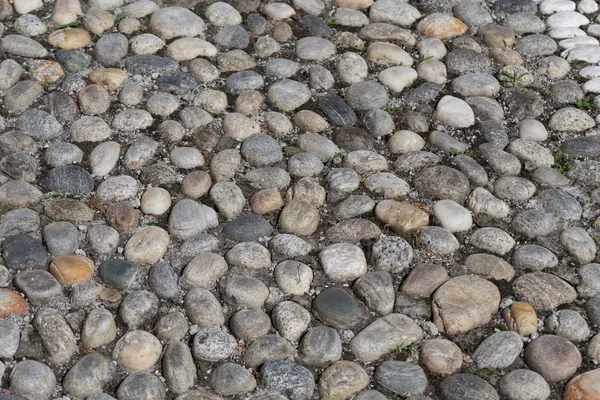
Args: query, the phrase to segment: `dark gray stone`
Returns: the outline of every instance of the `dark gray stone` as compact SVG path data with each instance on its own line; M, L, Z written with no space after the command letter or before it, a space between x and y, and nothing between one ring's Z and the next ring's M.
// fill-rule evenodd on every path
M326 324L341 329L357 329L366 325L367 319L367 315L356 300L344 290L339 288L327 288L320 293L313 301L312 306L313 310L321 321Z
M85 398L99 392L103 391L105 386L113 379L116 373L116 367L112 361L101 355L97 354L92 354L84 357L69 369L62 382L63 389L71 396L78 398Z
M494 387L483 379L477 376L469 374L459 373L444 379L439 386L440 391L446 400L498 400L500 399Z
M62 193L78 196L84 196L90 193L94 187L94 182L90 173L80 166L72 165L62 165L53 169L49 172L45 181L46 188L50 191L62 191Z
M530 89L524 88L513 88L515 87L506 89L502 94L501 99L506 105L511 116L519 120L528 119L535 119L543 113L544 109L544 105L542 99L538 93Z
M244 214L227 223L223 231L224 234L233 240L240 242L254 241L264 237L269 237L273 232L273 227L266 219L258 215L252 214Z
M557 44L551 37L541 34L526 35L516 41L514 49L525 56L532 57L541 57L554 54L559 49Z
M583 210L577 199L562 190L556 189L547 189L538 194L538 197L541 201L545 211L560 219L569 220L578 220L582 217Z
M259 74L253 71L242 71L231 74L226 81L226 86L229 91L236 92L261 89L264 85L264 81L263 77Z
M505 148L508 144L510 140L509 139L506 127L499 121L491 120L479 122L478 128L482 136L485 141L493 144L497 147L501 149Z
M6 238L3 243L2 254L7 267L13 270L23 270L44 268L48 262L46 250L42 244L30 236L25 234L18 234Z
M184 73L177 73L175 74L169 74L161 75L157 78L155 83L159 91L171 93L177 95L181 95L185 94L194 89L198 87L198 82L191 75Z
M136 265L130 262L120 259L108 259L101 264L98 270L99 276L105 281L121 289L126 290L133 282L137 274L138 269Z
M171 299L179 293L180 289L178 282L178 277L169 264L161 261L154 265L150 270L148 276L148 282L152 291L161 299Z
M432 82L426 82L411 91L406 97L405 102L408 106L413 107L418 105L427 104L435 101L440 94L443 88L442 86Z
M119 308L119 315L121 319L127 326L130 330L134 330L142 326L153 318L158 313L158 299L153 293L143 290L138 290L129 293L123 300Z
M56 59L65 70L71 72L75 72L79 71L88 67L90 63L90 57L78 50L58 50L56 53Z
M357 121L357 117L354 111L339 97L331 95L326 95L318 98L317 105L318 109L324 114L326 119L332 124L338 126L354 125Z
M13 282L16 288L25 294L28 300L35 305L47 304L49 302L63 299L63 292L60 284L49 272L42 270L23 271L16 276Z
M260 35L264 34L267 28L267 21L264 17L257 13L252 13L247 16L246 21L246 26L249 32L254 33L252 34Z
M168 58L151 55L136 55L128 57L125 61L125 67L130 74L150 75L154 74L163 75L171 74L179 70L179 64L175 61Z

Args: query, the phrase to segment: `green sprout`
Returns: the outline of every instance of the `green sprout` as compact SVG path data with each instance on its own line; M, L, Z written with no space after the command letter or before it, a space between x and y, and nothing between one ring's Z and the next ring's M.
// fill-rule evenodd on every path
M471 158L474 158L474 154L472 150L471 149L469 149L467 150L463 153L466 157L467 156Z
M523 77L528 75L530 74L529 72L525 72L521 74L511 74L506 71L502 71L502 75L509 79L501 79L501 82L510 84L511 87L525 87L529 85L524 85L520 82Z
M153 222L149 221L145 223L146 226L150 226L154 225Z
M365 48L364 44L360 44L353 47L356 49L356 50L361 52L365 50Z
M146 31L146 25L144 21L141 21L140 26L140 31L142 32Z
M543 94L547 96L551 94L551 88L546 88L543 90Z
M452 147L450 149L450 153L452 157L455 157L459 155L459 151L456 149Z
M127 17L127 14L125 12L121 12L121 13L117 15L116 20L116 22L119 22Z
M332 26L336 26L340 25L339 21L335 18L329 18L325 20L326 25L331 27Z
M64 193L64 191L63 189L59 189L47 195L48 200L49 199L52 198L56 198L60 196L60 195Z
M512 46L508 44L509 43L505 40L507 39L502 39L503 43L505 47L511 48Z
M399 345L396 347L396 351L400 353L404 351L405 349L406 351L406 347L402 345Z
M73 28L78 27L82 24L81 23L80 21L75 21L70 23L62 24L57 26L57 29L62 29L71 27Z
M590 110L592 109L592 105L588 97L587 96L583 97L583 98L575 100L574 105L578 108L586 110Z
M395 113L399 111L400 111L400 107L396 106L394 107L389 107L388 110L389 113Z
M559 152L555 154L553 167L554 168L559 172L563 174L565 174L571 169L573 165L573 161L569 155L561 152Z
M341 157L341 153L337 153L333 155L333 156L326 159L323 162L325 165L330 166L334 163L336 159Z
M423 62L427 61L434 58L432 57L434 56L422 56L418 59L417 64L419 64Z

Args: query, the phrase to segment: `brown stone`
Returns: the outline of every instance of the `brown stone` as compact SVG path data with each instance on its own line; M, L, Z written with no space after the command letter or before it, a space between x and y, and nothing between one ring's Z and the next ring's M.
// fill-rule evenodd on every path
M31 62L29 68L29 74L32 80L42 85L50 84L55 82L64 76L64 71L58 62L53 61L49 60L35 60Z
M373 4L373 0L333 0L334 5L337 7L343 8L364 9L368 8Z
M451 279L442 285L434 294L432 304L433 320L439 330L450 335L454 335L467 332L474 328L487 324L498 309L500 301L500 292L494 284L476 276L468 275L463 275Z
M467 257L465 261L465 265L469 271L486 279L504 280L509 281L514 277L515 273L514 269L511 264L496 256L489 254L481 253L479 254L473 254Z
M318 228L320 218L318 209L312 205L306 202L293 200L287 204L280 214L279 219L279 226L283 231L295 234L299 236L308 236L313 234Z
M523 336L528 336L537 330L537 316L535 311L532 306L524 302L516 302L502 311L502 315L509 329L517 332Z
M29 310L29 305L25 299L15 292L9 289L0 289L0 318L4 318L12 314L17 315L23 314Z
M109 206L106 212L108 223L116 229L125 232L129 232L138 226L139 222L139 215L138 213L129 202L118 202L120 203L113 204Z
M59 199L45 206L45 212L48 217L56 221L86 222L92 220L94 215L94 211L90 209L87 205L79 201L72 199Z
M99 85L103 87L107 90L112 91L116 90L122 86L127 78L127 73L121 69L115 68L98 68L91 72L88 78L91 82Z
M92 278L95 268L92 260L84 256L72 254L58 256L54 259L49 266L49 270L52 274L62 285L67 286L74 284L79 284L87 282Z
M322 400L332 400L345 399L365 388L369 382L369 377L362 367L358 364L350 361L337 361L329 366L322 374L319 383L319 388Z
M374 239L375 240L381 236L381 229L375 224L367 219L355 218L342 221L331 227L326 232L327 238L334 242L344 242L355 243L362 240Z
M523 275L514 281L513 288L515 295L517 299L529 303L536 311L548 311L556 309L559 305L570 303L576 300L577 294L574 288L565 281L558 277L544 272L536 272Z
M428 36L434 37L443 40L454 36L458 36L464 34L468 30L468 26L458 19L449 14L437 13L433 13L421 20L417 26L417 33Z
M444 339L434 339L425 341L421 349L420 356L420 360L427 369L432 373L444 376L453 374L461 369L463 358L462 351L456 344L451 341Z
M277 189L272 188L268 188L259 191L252 195L250 202L251 209L254 214L262 215L271 212L279 210L283 207L284 203L282 197L280 193Z
M61 49L68 50L80 48L85 46L91 42L91 38L89 34L85 30L76 28L65 28L67 29L62 29L52 32L48 37L48 43L55 47L60 47Z
M596 369L584 373L577 376L570 381L569 381L563 394L563 400L600 400L600 369Z
M567 379L575 374L582 362L582 357L576 346L564 337L553 335L543 335L534 340L525 348L524 357L525 361L530 368L541 375L549 382L556 382Z
M396 232L400 234L412 233L417 231L421 228L428 225L429 219L429 215L422 210L408 203L395 201L396 200L383 200L378 203L375 209L375 214L378 219L385 224L390 227Z
M448 280L448 274L444 267L440 265L422 263L416 265L402 284L401 291L404 295L412 297L428 297L441 285Z

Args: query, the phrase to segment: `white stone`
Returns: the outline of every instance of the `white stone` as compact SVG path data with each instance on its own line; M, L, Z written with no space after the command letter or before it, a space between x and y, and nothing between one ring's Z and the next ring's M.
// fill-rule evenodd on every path
M341 56L337 66L338 73L343 81L348 84L356 83L364 80L368 74L368 66L365 60L358 54L351 52L346 52Z
M116 361L119 367L129 372L145 372L158 361L162 353L162 346L159 340L153 335L145 331L131 331L124 335L117 343L114 349L112 358Z
M466 128L472 126L475 122L475 118L474 113L470 106L464 101L453 96L445 95L438 103L436 107L436 114L435 118L442 123L457 128Z
M591 79L595 78L600 77L600 66L589 66L582 69L581 69L579 73L580 77L587 79Z
M115 167L119 159L121 147L118 143L110 141L99 144L93 149L90 155L89 159L92 170L92 174L95 176L105 176L109 174L111 170Z
M540 3L539 8L540 12L545 15L549 15L553 14L557 12L568 11L573 11L576 9L576 5L574 1L560 0L545 0Z
M337 243L324 248L319 254L319 260L326 275L333 281L340 282L353 281L367 272L367 264L365 256L361 248L355 245L347 243Z
M216 26L221 26L238 25L242 23L242 18L240 14L234 7L229 4L222 2L215 2L210 5L206 8L205 15L210 23Z
M584 83L582 87L583 91L587 93L596 93L594 94L600 93L600 76L599 78L595 78L588 81Z
M527 119L521 121L517 126L519 130L519 135L521 139L527 139L535 141L545 141L548 137L548 133L543 123L536 120Z
M596 24L592 24L588 26L587 30L587 34L591 36L598 37L600 37L600 25Z
M320 0L292 0L292 4L296 9L305 11L307 14L314 15L320 15L325 9L325 4Z
M410 27L415 21L421 17L421 13L414 7L404 0L377 0L370 9L369 18L371 22L381 22L388 23L404 27Z
M442 226L444 228L453 233L455 232L466 231L470 229L473 222L471 212L459 204L451 200L439 200L433 206L433 210L436 217Z
M410 86L418 77L417 72L413 69L409 67L398 66L385 69L378 74L378 78L380 82L391 90L395 92L402 92L406 88Z
M161 215L168 211L170 207L172 202L170 193L165 189L157 187L154 187L149 189L142 195L141 200L140 208L143 213L153 215Z
M565 57L568 62L583 61L592 64L597 64L600 60L600 46L596 45L582 45L564 51L561 55L564 59Z
M587 14L595 13L598 9L599 7L596 1L594 0L581 0L577 6L577 10L582 13Z
M79 0L55 0L54 3L51 17L52 21L59 25L73 22L77 20L78 16L83 14L83 12Z
M555 28L557 29L552 29L548 32L548 36L554 39L558 40L565 39L582 36L586 36L586 33L582 30L578 28Z
M573 48L577 46L586 45L599 45L600 43L597 39L589 36L578 36L578 37L562 40L559 43L560 48L565 49L569 49Z
M210 43L204 40L196 38L182 38L176 40L169 45L167 51L167 55L174 60L179 61L184 61L191 60L198 57L212 57L216 55L218 51L216 47Z
M416 68L419 78L427 81L436 83L440 85L444 85L447 79L447 72L445 64L441 61L432 59L419 63Z
M274 20L286 19L297 13L290 5L283 3L269 3L264 6L262 12L270 18Z
M162 228L155 226L148 226L136 232L127 242L125 246L125 259L134 263L141 264L152 264L158 262L166 252L170 241L169 234Z
M547 27L552 29L556 28L560 28L579 27L590 23L589 19L583 15L577 12L573 11L562 11L552 15L546 19L546 23Z
M406 130L402 130L393 134L388 141L388 148L392 154L401 154L413 151L418 151L422 149L425 145L425 140L421 136L416 133L412 131Z
M20 14L27 14L44 6L42 0L14 0L13 5L16 12Z
M417 44L417 48L419 52L420 57L424 59L442 60L447 54L447 50L443 42L437 38L431 37L427 37L422 40Z
M135 54L154 54L164 47L166 44L164 40L155 35L149 33L146 33L136 36L130 41L130 45L131 51Z

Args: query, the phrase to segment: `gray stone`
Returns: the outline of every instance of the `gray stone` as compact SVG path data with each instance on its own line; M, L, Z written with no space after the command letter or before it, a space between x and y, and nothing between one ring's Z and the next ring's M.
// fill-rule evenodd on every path
M166 400L166 391L163 383L156 375L146 372L143 373L134 373L129 375L121 382L116 391L117 398L120 400L135 400L139 399Z
M166 381L167 386L173 393L184 393L195 385L197 377L197 373L195 364L188 346L181 342L170 342L164 354L162 363L163 367L163 375Z
M586 340L590 335L591 331L586 321L579 312L572 310L562 310L555 312L546 318L545 325L549 332L566 338L571 341L576 342Z
M266 389L282 393L291 400L306 400L311 399L315 388L314 378L311 372L307 369L290 361L278 360L275 360L266 362L262 369L262 376Z
M325 116L330 123L337 126L343 126L354 125L357 119L356 115L354 112L343 100L336 96L330 95L326 95L319 98L317 105L320 111L322 111Z
M116 374L116 366L110 360L99 354L92 354L84 357L71 367L63 379L62 384L64 390L71 396L81 398L86 398L96 393L102 392L107 384L113 379Z
M53 223L46 225L43 230L43 237L50 253L55 256L74 253L79 247L79 234L77 228L69 222L53 222Z
M471 374L459 373L444 379L439 386L441 392L446 400L499 400L500 398L493 386L480 377Z
M324 326L317 326L308 330L302 339L298 348L300 359L302 363L311 366L326 366L341 359L342 355L342 342L337 332L332 328Z
M534 399L545 399L549 397L551 393L550 388L548 384L541 375L533 371L523 369L519 369L510 372L501 378L499 385L499 390L500 394L509 398L517 400Z
M577 298L577 293L573 287L559 277L543 272L536 272L523 275L516 279L513 284L513 288L516 298L530 304L536 311L547 311L556 309L560 305L573 302Z
M389 97L384 87L380 84L374 81L361 81L363 82L354 83L346 89L345 98L352 109L359 111L365 111L377 108L385 108L389 101Z
M512 258L512 264L518 269L540 271L546 268L550 268L555 267L558 263L558 258L549 250L540 246L527 244L518 247L513 253Z
M212 374L211 381L213 388L217 394L224 396L229 396L243 394L253 391L257 386L255 378L252 375L250 371L237 364L231 363L225 363L216 368Z
M169 264L161 261L154 265L150 270L148 274L148 282L153 293L162 299L171 299L179 294L180 288L177 282L177 276Z
M468 179L460 171L444 166L434 166L426 169L417 174L415 178L415 187L424 196L441 199L447 199L462 203L467 197L470 191L470 185Z
M17 396L21 395L27 398L44 399L50 399L56 387L56 378L52 370L47 366L39 362L32 360L25 360L16 364L11 373L10 378L10 391Z
M541 34L535 34L531 35L528 35L518 39L515 45L515 50L527 57L539 57L551 55L558 50L558 46L552 38Z
M484 341L480 343L473 354L473 357L479 369L503 369L509 367L519 356L523 348L523 342L520 335L516 332L512 331L504 331L495 333L487 337Z
M96 59L105 66L118 66L127 55L129 43L128 42L127 37L119 33L112 33L110 34L106 34L101 36L96 43L94 50Z
M153 318L158 313L158 298L153 294L144 290L138 290L128 293L121 303L119 309L119 316L131 331L141 327Z
M377 367L374 377L378 384L394 393L404 396L408 396L422 394L425 390L428 384L427 376L423 370L417 365L406 362L398 361L385 361Z

